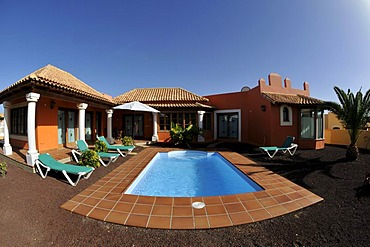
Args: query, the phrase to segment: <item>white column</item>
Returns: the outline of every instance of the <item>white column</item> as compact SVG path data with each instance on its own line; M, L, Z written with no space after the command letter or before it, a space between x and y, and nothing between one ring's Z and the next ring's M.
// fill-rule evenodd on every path
M152 140L153 142L157 142L158 140L157 122L158 120L157 121L158 113L156 112L152 112L153 118L153 133Z
M89 104L83 103L79 103L81 104L77 104L78 110L79 108L79 139L81 140L85 140L85 110L87 109L88 105Z
M38 157L39 154L36 148L36 133L35 135L36 130L35 126L36 114L36 103L40 97L40 94L36 93L29 93L25 96L28 102L28 115L27 120L28 142L28 151L26 155L27 166L28 165L33 167L35 163L35 161Z
M10 119L10 102L6 101L3 102L4 114L4 142L3 151L4 155L11 155L12 153L12 148L10 144L9 137Z
M201 129L203 129L203 119L205 111L198 111L198 127ZM204 142L204 137L200 135L198 135L198 142Z
M114 143L114 140L112 136L112 121L113 109L108 109L107 111L106 109L107 117L107 140L110 144Z

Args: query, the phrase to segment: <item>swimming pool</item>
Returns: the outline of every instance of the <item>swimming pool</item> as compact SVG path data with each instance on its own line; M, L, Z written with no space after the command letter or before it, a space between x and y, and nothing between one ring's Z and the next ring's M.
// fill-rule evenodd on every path
M238 194L263 190L260 186L239 170L235 166L225 159L218 152L188 151L174 151L166 153L162 152L156 154L143 171L139 175L124 193L127 194L151 196L181 197L212 196Z

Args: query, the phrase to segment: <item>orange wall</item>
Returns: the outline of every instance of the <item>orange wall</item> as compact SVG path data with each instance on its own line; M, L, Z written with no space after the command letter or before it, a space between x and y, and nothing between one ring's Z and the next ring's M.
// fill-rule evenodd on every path
M78 112L77 108L76 103L61 101L57 99L46 97L41 95L40 98L36 104L36 117L35 122L36 128L35 132L36 136L36 147L39 152L42 152L46 150L58 148L58 109L65 109L72 110ZM102 128L103 134L106 127L107 118L105 110L94 107L87 106L89 107L85 110L88 112L93 112L93 118L92 127L94 131L95 127L95 123L96 111L102 112ZM12 146L27 149L28 147L27 141L12 139L10 141ZM23 99L19 99L16 101L12 102L12 104L24 102L27 100ZM56 103L52 110L50 106L52 100ZM78 118L76 118L76 124L78 127ZM95 139L95 135L93 131L93 141Z

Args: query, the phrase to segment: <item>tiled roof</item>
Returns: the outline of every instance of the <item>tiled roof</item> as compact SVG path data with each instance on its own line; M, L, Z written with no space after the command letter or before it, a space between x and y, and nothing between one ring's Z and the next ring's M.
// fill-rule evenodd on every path
M113 99L115 102L120 104L133 101L148 102L168 101L175 102L173 101L192 102L206 102L210 101L206 98L195 94L181 88L138 88L140 89L135 89L123 94L118 96Z
M50 64L30 74L13 84L6 88L2 92L10 90L18 86L20 86L27 81L31 81L37 85L43 85L52 88L56 88L62 90L96 99L102 101L113 103L111 97L100 92L91 87L71 74L58 68Z
M280 103L283 104L289 104L308 105L315 105L323 103L323 101L318 99L303 95L297 94L289 94L269 93L263 92L262 95L264 97L269 101L274 104Z
M166 103L150 103L146 104L154 108L173 108L171 107L180 108L200 108L198 107L205 108L214 108L211 106L207 105L196 102L195 103L191 103L171 102L173 103L170 102Z

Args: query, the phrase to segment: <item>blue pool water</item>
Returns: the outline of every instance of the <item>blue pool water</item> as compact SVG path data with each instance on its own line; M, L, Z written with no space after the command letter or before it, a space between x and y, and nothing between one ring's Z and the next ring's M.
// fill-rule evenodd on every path
M140 174L126 191L125 194L143 195L150 196L181 197L211 196L236 194L259 191L263 189L247 176L239 170L232 164L216 152L188 151L173 151L166 153L158 153Z

